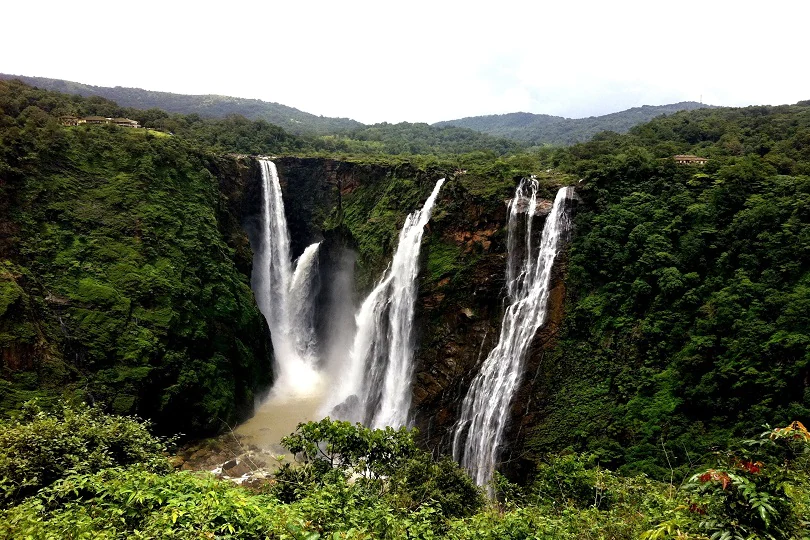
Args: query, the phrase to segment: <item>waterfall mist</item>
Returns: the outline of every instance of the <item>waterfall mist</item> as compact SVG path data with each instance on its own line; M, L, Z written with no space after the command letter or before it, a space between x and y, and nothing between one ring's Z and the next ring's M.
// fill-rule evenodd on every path
M261 249L254 255L254 269L252 283L257 302L267 321L271 334L275 358L276 381L270 396L279 399L304 396L317 392L322 378L317 370L317 344L312 321L314 313L311 300L317 276L317 254L320 243L309 245L294 265L291 259L290 244L279 180L275 164L267 160L260 160L262 178L263 206L261 240Z
M349 250L343 249L337 261L333 262L329 278L329 285L326 301L323 307L325 323L321 332L325 336L322 351L322 360L326 378L330 381L338 381L349 365L349 353L356 330L355 313L356 299L354 281L354 268L356 260L356 254Z
M533 178L521 181L509 208L506 284L508 305L503 318L498 342L482 364L463 401L460 419L454 428L452 448L454 459L468 471L477 484L483 486L489 483L494 472L505 426L508 419L511 401L519 383L524 361L533 337L546 319L552 268L563 237L570 228L569 205L565 203L571 196L572 188L566 187L558 191L551 211L546 220L539 243L532 231L534 216L537 210L537 181Z
M422 236L444 179L438 181L423 207L407 216L391 263L378 284L356 311L354 292L354 253L332 245L323 251L319 242L308 246L295 263L291 262L290 243L278 174L275 166L270 160L260 160L263 202L260 227L254 243L254 268L252 283L258 304L268 323L274 348L276 379L268 397L261 405L255 417L237 430L267 446L274 447L281 435L269 423L280 424L296 417L300 421L326 414L376 427L406 425L409 416L414 347L412 332ZM319 266L321 257L328 262L322 278Z
M414 211L407 217L400 233L397 248L390 266L376 286L362 304L356 316L357 327L349 357L349 364L326 406L333 416L362 423L375 428L406 425L409 419L414 349L412 330L416 296L419 256L424 228L431 216L435 201L445 180L440 178L421 210Z

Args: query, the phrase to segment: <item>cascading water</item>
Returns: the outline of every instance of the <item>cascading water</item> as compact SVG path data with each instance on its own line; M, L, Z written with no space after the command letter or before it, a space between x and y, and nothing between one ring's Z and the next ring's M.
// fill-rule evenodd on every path
M275 164L268 160L260 160L263 190L263 214L261 248L256 257L253 284L259 306L267 321L270 328L276 362L277 379L273 388L273 396L298 396L310 394L318 387L320 379L317 369L317 355L313 321L312 287L317 271L317 254L320 243L309 245L293 267L290 252L290 242L279 180Z
M291 282L288 297L290 304L288 309L291 334L294 340L296 354L315 365L317 356L317 341L315 333L315 305L313 301L315 284L317 279L319 242L308 246L297 260Z
M381 280L363 303L356 316L357 328L352 346L349 365L326 408L334 416L361 423L376 428L388 426L399 427L407 424L411 401L411 384L413 372L413 353L412 326L417 289L416 282L422 236L444 179L439 179L422 209L412 213L406 218L391 265Z
M331 414L336 417L360 421L370 426L404 425L407 421L410 404L413 348L411 334L421 238L443 180L439 181L422 209L407 217L391 267L353 320L352 269L355 261L347 252L341 256L337 272L329 273L329 284L321 283L317 268L319 244L309 245L294 265L290 261L290 245L278 175L274 163L261 159L263 195L262 226L254 244L254 268L252 287L270 329L276 362L275 368L276 380L267 399L263 401L252 418L237 428L236 433L258 446L278 453L286 451L278 445L280 439L295 430L298 423ZM333 320L320 328L315 310L316 284L326 285L326 309ZM331 382L326 400L325 381Z
M508 232L507 292L509 303L503 318L499 341L484 361L463 402L461 416L454 430L453 443L453 458L467 470L478 485L487 485L493 475L511 400L518 385L523 365L531 340L546 318L552 266L561 244L560 240L570 227L570 219L567 201L571 195L572 188L563 188L558 191L551 212L547 218L538 248L533 247L532 223L537 207L537 181L533 178L521 181L510 205ZM525 222L521 228L521 214L525 214ZM527 197L524 191L528 185L531 194Z

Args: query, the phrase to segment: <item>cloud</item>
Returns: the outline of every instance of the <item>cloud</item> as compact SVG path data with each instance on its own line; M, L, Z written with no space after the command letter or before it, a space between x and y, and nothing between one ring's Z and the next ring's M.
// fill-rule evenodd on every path
M15 52L0 59L1 72L52 77L108 86L132 86L183 93L215 93L275 101L317 114L352 117L365 122L432 121L474 115L523 111L575 117L608 113L633 106L699 99L721 105L792 102L810 98L810 73L804 67L804 23L810 14L810 4L803 0L786 0L766 9L760 2L740 1L732 4L685 0L676 3L625 1L528 2L511 0L479 5L455 0L398 2L342 1L229 2L194 4L148 0L136 4L28 0L4 6L4 19L14 22L0 36L2 50Z

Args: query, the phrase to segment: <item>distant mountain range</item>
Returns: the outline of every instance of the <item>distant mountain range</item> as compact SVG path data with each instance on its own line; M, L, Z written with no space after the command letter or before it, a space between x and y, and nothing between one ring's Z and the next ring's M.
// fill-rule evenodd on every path
M203 117L223 117L233 114L241 115L252 120L262 119L279 126L294 134L320 135L363 130L367 126L352 119L325 117L312 114L281 104L259 100L216 95L188 95L124 87L103 87L56 79L18 75L0 74L0 79L18 79L27 84L48 90L85 96L100 96L116 102L120 106L141 109L158 108L172 113L197 114ZM623 133L632 127L649 121L655 117L680 111L711 107L697 102L681 102L671 105L634 107L628 110L601 116L578 119L524 112L463 118L435 123L434 128L451 126L470 129L494 137L511 140L527 145L568 145L588 140L599 132L608 130ZM379 124L390 131L390 125Z
M124 87L103 87L56 79L16 75L0 74L0 79L18 79L27 84L48 90L85 96L100 96L114 101L121 106L141 109L158 108L171 113L197 114L203 117L223 117L233 114L241 115L252 120L262 119L279 126L294 134L325 134L365 127L362 123L346 118L333 118L319 116L280 104L259 100L216 95L186 95Z
M451 126L467 128L493 136L510 139L530 145L569 145L589 140L596 134L602 131L626 132L635 125L645 123L662 114L670 114L680 111L714 107L697 102L682 102L668 105L635 107L624 111L601 116L578 119L572 119L556 116L521 112L498 115L479 116L439 122L432 125L438 127Z

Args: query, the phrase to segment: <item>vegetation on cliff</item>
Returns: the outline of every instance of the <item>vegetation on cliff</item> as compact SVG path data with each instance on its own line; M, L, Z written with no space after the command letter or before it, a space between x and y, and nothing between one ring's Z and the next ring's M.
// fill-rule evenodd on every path
M568 294L565 327L553 354L543 365L548 378L537 394L540 421L528 445L536 450L569 446L596 452L603 463L664 478L674 469L683 472L705 451L764 423L810 418L810 253L810 103L792 106L702 110L670 116L633 129L629 135L606 134L557 156L557 164L583 177L578 191L583 200L576 221L566 283ZM711 158L704 167L674 164L672 154L692 153Z
M113 126L61 127L53 115L71 104L72 99L0 81L0 199L7 212L0 216L0 345L3 355L0 407L13 410L32 395L75 395L119 413L134 413L158 420L161 428L172 433L213 431L251 410L255 391L269 382L271 354L264 321L255 304L246 276L236 269L234 249L226 241L234 232L225 230L217 183L208 166L209 157L179 137L155 137L145 130L120 129Z

